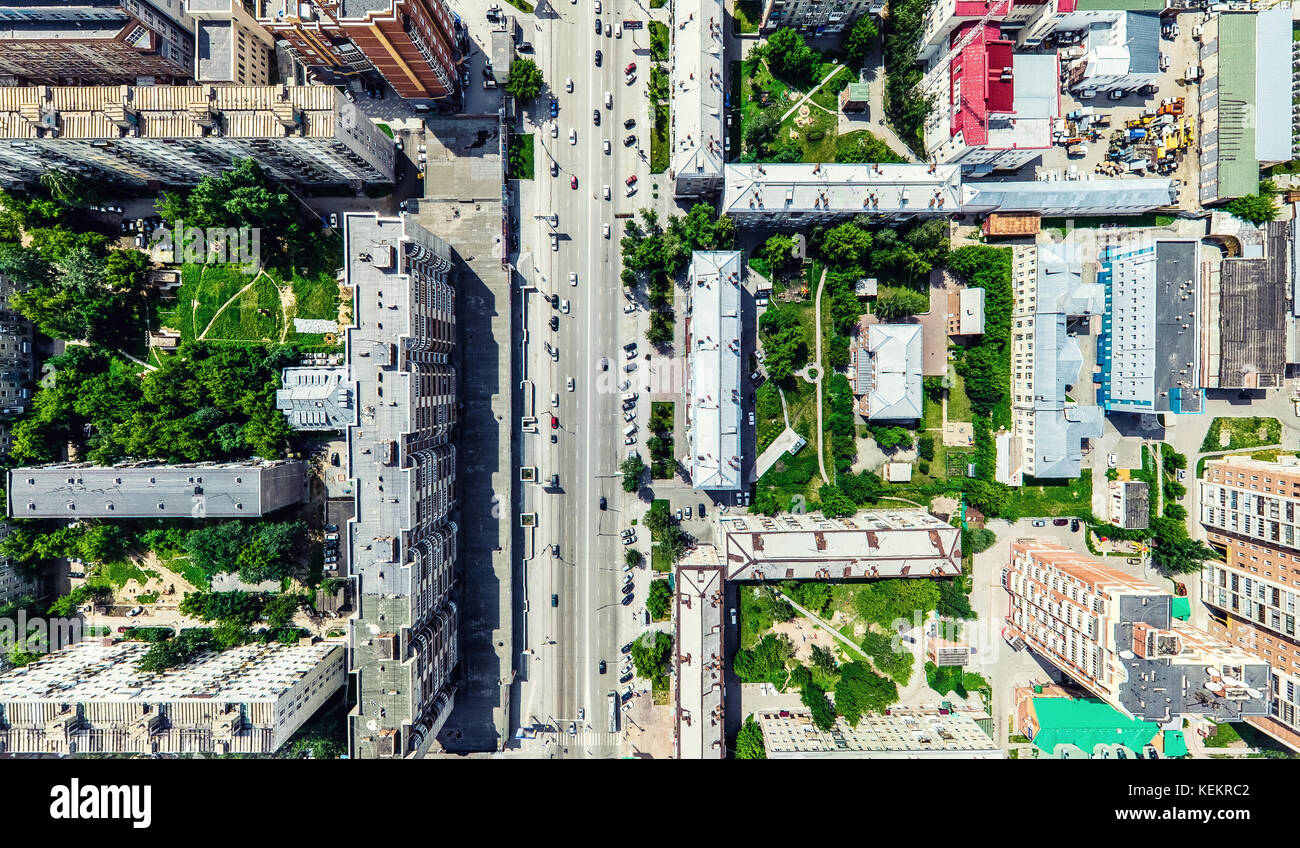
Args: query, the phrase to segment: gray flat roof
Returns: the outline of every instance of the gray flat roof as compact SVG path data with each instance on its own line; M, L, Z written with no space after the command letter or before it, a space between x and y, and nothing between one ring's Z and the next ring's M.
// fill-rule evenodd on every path
M303 502L307 495L305 463L285 460L261 463L114 466L58 465L12 469L9 473L8 503L11 516L28 518L124 518L257 517L288 505Z
M1264 259L1231 258L1223 260L1221 270L1219 337L1220 341L1220 361L1218 386L1224 388L1264 388L1280 386L1285 376L1286 362L1286 307L1288 243L1291 222L1268 223Z
M341 430L357 421L355 402L356 389L346 367L317 368L313 367L285 368L281 374L281 387L276 394L276 407L285 413L291 426L300 430Z
M694 488L704 490L738 490L743 484L741 472L741 319L742 253L738 251L693 252L688 278L690 289L690 311L687 322L688 378L685 390L690 440L690 466Z

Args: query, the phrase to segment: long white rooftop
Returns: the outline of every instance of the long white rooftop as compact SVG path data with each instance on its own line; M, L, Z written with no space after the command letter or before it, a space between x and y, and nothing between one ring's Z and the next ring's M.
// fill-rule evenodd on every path
M724 156L723 101L724 97L723 24L727 20L722 0L680 0L673 4L673 55L670 89L672 131L670 163L671 172L678 178L715 178L722 175Z
M690 314L687 322L688 374L686 385L691 477L694 488L704 490L737 490L742 487L740 430L741 416L741 315L742 253L738 251L693 252L688 278L690 282Z
M816 211L841 210L889 213L932 211L959 212L961 196L960 166L916 164L737 164L727 165L725 175L724 211L729 213L753 210Z

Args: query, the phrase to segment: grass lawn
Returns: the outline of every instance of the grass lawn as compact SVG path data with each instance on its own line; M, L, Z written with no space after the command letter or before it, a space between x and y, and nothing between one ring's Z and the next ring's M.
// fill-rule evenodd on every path
M535 6L525 0L506 0L514 7L526 13L531 13L535 10Z
M762 4L756 0L737 0L733 12L733 32L737 34L750 34L758 32L762 19Z
M281 338L284 322L278 289L269 274L260 274L251 287L247 288L215 316L207 331L206 339L217 340L275 343Z
M653 544L651 551L651 566L653 571L666 573L672 571L673 562L669 556L662 550L660 544Z
M670 34L667 24L657 21L650 21L648 25L650 40L651 58L655 61L668 61L670 49Z
M961 375L954 372L954 384L948 391L948 419L952 421L969 422L973 420L970 402L965 390L964 379Z
M808 117L809 122L801 126L796 125L796 120L803 120L798 111L794 112L782 123L778 136L783 140L792 138L798 142L803 153L803 162L834 162L838 117L834 114L830 114L809 104L805 104L809 110Z
M1201 446L1201 452L1214 452L1224 450L1235 450L1281 443L1281 424L1276 418L1246 417L1244 418L1216 418L1212 421L1206 436ZM1227 445L1222 444L1222 434L1226 430L1230 435Z
M756 393L756 447L759 453L766 449L784 429L784 420L778 387L770 380L759 387Z
M391 139L395 136L392 130L386 123L376 122L375 126L382 132Z
M509 151L510 179L533 179L535 167L534 134L528 134L511 135Z
M1055 517L1064 516L1087 517L1091 512L1091 502L1092 482L1090 474L1084 474L1080 478L1060 481L1050 480L1038 481L1026 475L1022 488L1014 490L1013 499L1019 513L1026 517Z
M936 436L937 441L942 441L942 403L931 399L928 393L923 395L923 428L927 430L940 430Z
M655 104L655 118L651 138L650 164L651 174L664 173L668 168L670 156L670 118L669 105L665 103Z

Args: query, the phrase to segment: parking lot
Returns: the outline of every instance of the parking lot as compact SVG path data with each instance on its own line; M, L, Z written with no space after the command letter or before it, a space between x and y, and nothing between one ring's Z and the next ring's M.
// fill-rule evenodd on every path
M1063 85L1061 90L1060 109L1062 117L1089 107L1096 113L1110 116L1107 124L1098 128L1099 140L1087 143L1087 154L1069 157L1067 145L1057 144L1044 153L1035 174L1041 178L1044 173L1055 178L1095 178L1102 175L1099 170L1107 160L1108 140L1113 132L1124 129L1127 121L1139 119L1145 111L1158 109L1162 100L1183 97L1183 114L1196 128L1198 109L1197 85L1184 79L1188 66L1198 64L1199 43L1192 38L1192 27L1200 18L1200 14L1178 15L1179 31L1174 39L1160 38L1160 51L1167 61L1167 70L1161 73L1154 93L1147 97L1129 94L1119 99L1110 99L1107 92L1101 90L1087 100L1079 95L1086 92L1072 92ZM1198 208L1196 142L1194 138L1192 144L1182 151L1176 168L1168 177L1181 181L1179 205L1191 209Z

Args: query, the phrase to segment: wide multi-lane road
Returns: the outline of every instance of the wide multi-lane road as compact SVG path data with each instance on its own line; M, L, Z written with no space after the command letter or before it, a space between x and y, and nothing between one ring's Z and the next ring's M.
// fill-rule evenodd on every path
M646 30L605 35L625 18L622 4L603 2L599 35L592 0L571 4L560 0L532 38L550 91L560 101L558 118L550 119L546 93L533 105L532 128L536 140L535 209L521 209L522 254L532 253L539 293L526 303L528 373L534 384L539 431L526 437L526 462L537 467L542 483L525 493L525 509L537 513L536 545L528 562L528 646L534 656L522 694L520 721L527 724L533 718L560 726L556 754L575 758L617 755L617 739L608 733L607 692L619 689L620 648L635 632L632 614L640 604L622 605L624 500L617 466L626 452L619 384L628 378L623 344L634 341L634 316L625 314L619 248L621 225L615 214L634 211L650 176L640 151L648 148L648 122L644 80L648 67ZM628 86L623 71L637 61L637 80ZM638 193L628 198L625 180L636 174ZM550 304L551 295L567 303L567 312ZM559 234L559 250L551 250L551 231ZM577 722L578 735L568 736L569 722ZM628 134L636 134L638 144L624 146ZM557 225L536 217L558 215ZM627 17L643 13L629 3ZM600 660L607 661L607 674L597 671ZM595 64L595 51L603 53L600 67ZM559 351L554 361L545 343Z

